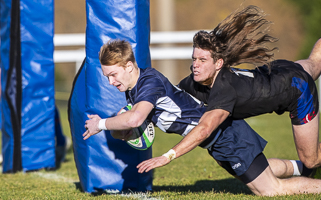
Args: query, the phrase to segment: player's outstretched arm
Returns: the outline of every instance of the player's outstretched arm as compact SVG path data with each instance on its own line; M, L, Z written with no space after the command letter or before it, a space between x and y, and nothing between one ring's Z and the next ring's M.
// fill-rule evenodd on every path
M188 134L172 149L168 152L159 157L152 158L148 160L144 161L137 166L139 173L147 172L155 168L163 166L167 164L172 160L185 154L197 147L202 142L207 138L208 138L213 131L227 118L229 114L227 111L219 109L206 112L201 118L199 124Z
M137 166L139 174L140 173L147 172L155 168L164 166L168 164L171 160L164 156L162 156L158 157L152 158L142 162Z
M145 101L141 101L134 105L132 109L126 112L116 116L104 119L103 118L104 122L103 124L99 124L101 120L101 118L97 115L88 115L89 120L86 120L85 125L86 131L83 135L85 141L87 139L91 136L96 134L102 130L129 130L133 128L139 127L144 121L153 108L153 104L149 102Z

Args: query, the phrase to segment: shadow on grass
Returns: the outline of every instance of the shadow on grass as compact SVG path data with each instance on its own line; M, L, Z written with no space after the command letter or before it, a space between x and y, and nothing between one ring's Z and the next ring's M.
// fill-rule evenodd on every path
M74 184L77 190L82 191L80 192L84 192L82 189L80 182L74 182Z
M248 188L245 184L238 180L233 178L228 178L230 179L216 180L203 180L197 181L194 185L174 186L173 185L167 186L153 186L153 192L168 191L172 192L187 193L196 192L194 193L205 192L225 193L238 194L246 194L250 195L253 194ZM98 191L91 193L92 196L99 196L105 194L109 194L104 190L95 189ZM76 189L82 192L84 192L81 187L80 182L75 182ZM132 194L133 191L128 192Z
M212 192L218 193L223 192L221 193L242 194L253 194L248 188L245 184L238 180L233 178L228 178L230 179L216 180L204 180L198 181L193 185L175 186L169 185L171 186L153 186L153 190L154 192L159 191L164 191L179 192L183 193L196 192Z
M93 192L91 192L90 195L95 196L107 195L112 194L105 191L107 190L105 190L97 188L93 188L97 191ZM74 182L74 184L77 190L79 190L81 192L85 192L82 188L80 182ZM113 193L116 194L118 193Z

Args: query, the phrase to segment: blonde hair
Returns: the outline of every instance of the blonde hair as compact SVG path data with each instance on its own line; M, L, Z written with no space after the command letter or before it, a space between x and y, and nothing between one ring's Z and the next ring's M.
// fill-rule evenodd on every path
M110 40L105 44L101 47L99 54L99 58L101 65L107 65L105 66L115 65L117 64L125 68L126 64L130 61L133 63L136 68L138 68L132 48L129 42L122 40L117 39L115 40Z

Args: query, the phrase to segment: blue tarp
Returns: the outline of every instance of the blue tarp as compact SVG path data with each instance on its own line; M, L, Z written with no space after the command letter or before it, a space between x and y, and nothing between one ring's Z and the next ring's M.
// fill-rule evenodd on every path
M3 172L29 171L49 167L55 167L55 136L54 121L55 111L54 92L53 33L53 0L44 1L16 0L0 0L1 18L0 30L1 40L1 67L2 113L3 117L2 136L2 151L4 156L3 167Z
M87 118L87 114L97 114L104 119L116 115L121 108L126 105L125 96L114 87L109 85L107 78L103 76L98 57L98 53L102 45L111 39L124 39L128 41L132 44L139 68L151 67L151 63L149 49L149 36L150 32L149 15L149 0L121 0L117 1L109 0L86 0L87 19L86 40L86 58L75 79L73 85L72 93L69 102L69 118L74 150L75 160L82 189L86 192L97 192L102 190L106 190L110 192L117 192L124 191L129 189L133 191L147 191L152 189L152 172L141 174L138 173L136 167L141 161L151 158L152 154L151 148L145 151L136 150L130 147L126 142L112 138L109 131L103 131L92 137L84 141L82 135L85 131L84 125Z

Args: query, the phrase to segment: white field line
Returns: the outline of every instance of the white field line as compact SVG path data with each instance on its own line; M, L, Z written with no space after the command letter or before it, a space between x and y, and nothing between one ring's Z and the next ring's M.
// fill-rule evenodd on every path
M43 178L52 180L56 181L69 182L78 182L79 180L70 179L56 173L48 172L35 172L31 173L35 176L38 176Z
M32 172L33 175L36 176L43 178L52 180L56 181L71 182L76 182L80 181L78 180L69 179L56 173L48 172ZM120 196L129 198L133 198L143 200L161 200L162 198L149 197L148 193L144 193L140 192L141 193L135 192L130 192L132 193L117 194L113 194L116 196ZM0 166L0 171L2 171L2 166Z
M55 173L49 172L32 172L29 174L33 174L31 175L41 177L43 178L52 180L57 181L69 182L74 183L72 182L77 182L80 180L69 179L63 176L59 175ZM1 164L0 166L0 172L4 171L3 170L3 168Z
M71 182L77 182L80 180L75 180L69 179L56 173L50 172L36 172L32 173L36 176L37 176L48 179L56 181ZM148 194L149 193L137 192L129 192L131 193L115 194L113 195L120 196L129 198L133 198L143 200L161 200L161 198L150 197Z
M163 198L159 198L151 197L147 194L149 193L136 193L132 192L134 193L121 194L117 194L117 196L120 196L130 198L134 198L142 200L160 200Z

